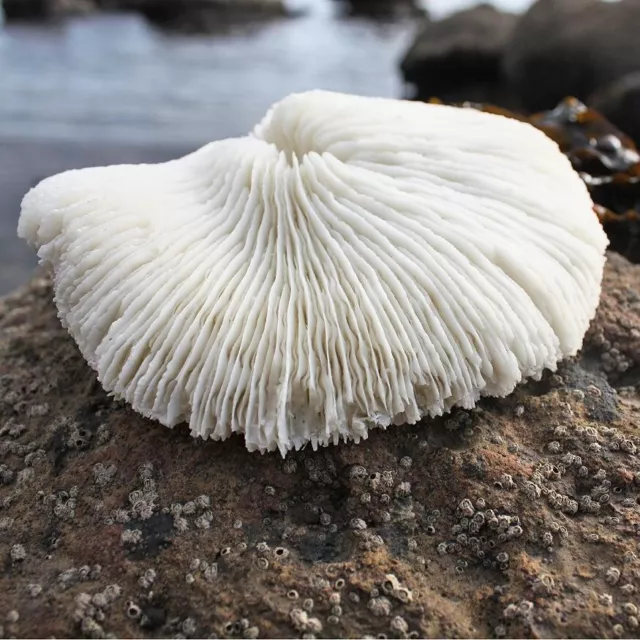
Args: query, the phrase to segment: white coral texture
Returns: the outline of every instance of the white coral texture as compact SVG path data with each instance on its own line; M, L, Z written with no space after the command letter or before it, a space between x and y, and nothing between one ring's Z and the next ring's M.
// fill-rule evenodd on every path
M168 426L187 421L194 436L219 440L239 432L250 450L287 450L365 438L370 428L420 421L458 406L472 408L482 395L505 396L524 378L535 376L578 351L597 306L607 242L584 184L554 142L528 124L475 110L316 91L292 95L274 105L250 136L214 142L181 159L157 165L127 165L69 171L44 180L24 197L18 233L37 249L40 260L52 267L58 314L106 390L130 403L135 410Z

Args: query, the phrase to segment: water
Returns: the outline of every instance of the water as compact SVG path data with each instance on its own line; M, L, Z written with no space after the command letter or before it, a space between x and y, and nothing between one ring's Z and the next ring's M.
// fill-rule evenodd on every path
M15 236L20 201L25 192L43 177L71 168L127 162L156 162L175 157L213 139L242 135L251 129L271 103L291 92L319 88L369 95L400 96L404 92L397 64L412 38L416 23L381 24L365 20L339 18L332 0L290 0L295 7L308 10L304 17L277 21L223 35L207 36L170 35L157 30L136 15L97 15L70 19L56 25L0 26L0 295L27 280L35 261L32 252ZM475 3L471 0L431 0L427 4L435 18ZM496 0L504 9L523 10L531 0Z
M396 65L411 38L414 23L383 25L364 20L344 20L336 16L331 0L295 0L294 6L308 10L306 17L269 23L251 30L216 36L190 36L170 35L157 31L136 15L100 15L71 19L58 26L7 26L0 36L0 75L2 79L0 107L0 136L88 140L133 143L199 143L210 139L243 134L258 120L270 103L291 92L321 88L371 95L398 96L403 92ZM433 14L439 16L473 3L468 0L439 0L428 3ZM528 0L503 0L502 5L521 10Z
M269 23L248 31L213 37L169 35L156 31L136 15L94 16L71 20L55 28L11 27L0 41L0 70L3 98L0 102L0 136L43 137L135 143L192 143L245 133L261 116L270 103L289 93L317 87L373 95L398 95L402 90L396 71L396 61L406 43L409 25L376 26L366 22L335 20L330 15L314 13L307 17Z

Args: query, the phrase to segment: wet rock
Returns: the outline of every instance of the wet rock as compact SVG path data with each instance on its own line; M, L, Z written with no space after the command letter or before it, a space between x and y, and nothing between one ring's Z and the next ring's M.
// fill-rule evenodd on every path
M416 0L334 0L340 4L345 12L354 16L362 16L376 18L393 18L423 15L424 13Z
M549 109L566 96L574 96L584 102L596 91L632 72L640 69L640 39L637 34L640 23L640 3L635 0L621 0L617 2L604 2L600 0L538 0L523 17L514 31L505 53L505 70L515 93L527 110L534 111Z
M584 177L588 176L592 178L610 176L634 171L640 159L638 152L633 141L594 110L588 108L581 102L572 97L564 100L552 110L535 114L529 118L530 123L539 128L555 141L570 160L574 168Z
M223 30L240 22L249 22L287 16L284 0L89 0L3 0L3 7L7 21L34 20L49 19L71 14L97 10L116 11L132 11L142 14L151 22L164 28L193 32L209 32Z
M571 161L573 166L582 176L597 206L596 210L611 241L611 249L626 256L634 263L640 262L640 157L633 141L596 112L574 99L567 99L553 110L533 115L530 121L555 140Z
M640 70L627 75L599 90L588 100L588 104L599 111L608 119L636 142L640 141Z
M401 63L401 68L405 81L415 87L415 99L425 100L435 96L445 101L470 100L505 105L512 104L508 88L503 81L502 62L505 47L517 20L517 16L499 11L489 4L482 4L440 21L425 22Z
M284 17L288 14L283 0L185 0L178 2L174 0L99 0L104 8L139 12L151 22L161 27L173 30L192 32L212 32L222 30L240 22L249 22Z
M49 280L37 276L29 286L0 301L0 566L0 604L6 637L294 637L309 633L319 637L592 637L635 637L640 569L637 535L640 530L640 441L637 424L640 408L640 268L611 253L605 271L602 300L581 354L538 382L522 385L507 399L484 399L474 411L460 410L436 420L371 433L366 442L296 452L286 458L247 452L240 437L220 443L195 441L183 426L170 430L138 415L105 394L57 318Z
M633 141L595 110L587 108L583 103L574 98L566 98L554 109L537 113L529 117L495 106L465 102L460 105L464 107L474 108L528 122L537 127L556 142L583 179L590 192L595 205L595 210L610 240L610 249L625 256L634 263L640 262L640 155Z
M92 0L2 0L0 5L8 22L17 21L26 21L51 19L65 15L90 12L96 9L96 3Z

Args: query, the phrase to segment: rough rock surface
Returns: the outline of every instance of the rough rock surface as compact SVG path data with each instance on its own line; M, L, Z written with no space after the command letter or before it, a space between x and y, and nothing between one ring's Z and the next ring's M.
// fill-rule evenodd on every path
M465 100L494 103L505 107L511 103L502 75L502 58L505 47L517 20L517 16L499 11L489 4L481 4L471 9L457 13L443 20L424 23L401 63L401 68L405 81L415 86L417 100L426 100L434 96L448 102Z
M637 34L640 23L640 2L636 0L621 0L617 2L604 2L600 0L538 0L518 23L505 53L505 69L515 92L526 109L533 111L551 108L565 96L570 95L584 101L594 92L619 78L640 68L640 39Z
M557 373L520 387L508 399L485 399L475 411L460 411L437 420L372 433L367 442L281 456L249 454L238 437L223 443L194 441L182 427L171 431L139 416L106 396L57 319L48 280L37 276L29 286L0 301L0 625L5 636L28 637L313 637L371 636L384 637L637 637L640 632L640 457L640 268L612 253L606 268L603 299L579 358L562 364Z

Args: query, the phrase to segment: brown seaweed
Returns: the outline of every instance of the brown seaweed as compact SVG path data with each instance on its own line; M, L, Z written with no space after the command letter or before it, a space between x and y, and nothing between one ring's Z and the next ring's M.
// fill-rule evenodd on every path
M633 262L640 263L640 156L633 141L594 109L589 108L575 98L569 97L564 100L553 110L542 112L526 117L492 105L465 103L459 106L472 108L529 122L541 130L556 142L585 182L595 203L595 210L611 242L610 249L623 255Z

